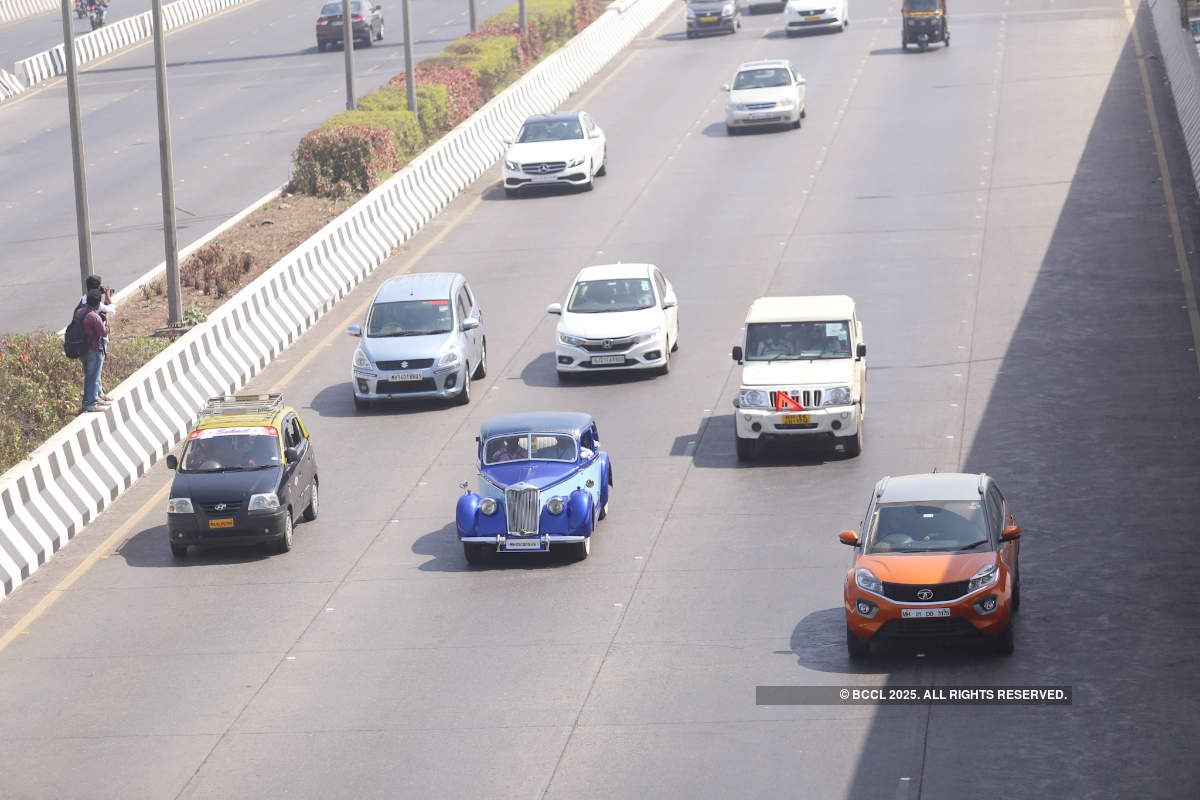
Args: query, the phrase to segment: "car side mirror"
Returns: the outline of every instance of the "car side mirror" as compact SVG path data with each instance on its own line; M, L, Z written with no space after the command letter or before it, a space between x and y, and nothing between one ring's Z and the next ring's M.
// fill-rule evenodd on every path
M347 328L347 333L352 336L357 337L361 337L362 333L362 328L358 325L352 325Z
M478 328L480 325L480 320L476 317L469 317L464 319L461 324L461 329L464 331L469 331Z
M866 356L866 347L865 343L858 343L856 351L856 355L858 358L862 358Z
M798 77L796 83L798 86L802 86L806 85L807 82L805 78L801 77Z
M175 454L171 453L166 456L165 462L168 469L172 470L176 470L178 467L178 459Z
M847 545L857 547L860 545L859 537L856 531L847 529L839 533L838 537L840 542Z
M1005 527L1001 533L1001 539L1004 541L1013 541L1020 537L1022 530L1019 525L1012 524Z
M724 84L720 87L722 91L727 92L731 91L729 84Z
M287 463L293 463L299 459L299 449L293 446L285 449L285 459Z
M662 307L666 309L672 308L677 306L677 300L674 298L668 298L663 300Z
M731 353L732 357L738 364L742 364L744 355L743 350L741 346L734 346Z
M510 138L506 138L502 140L502 143L507 146L511 146L513 144L513 140Z
M547 308L547 313L553 315L561 315L562 311L561 304L559 303L551 303Z

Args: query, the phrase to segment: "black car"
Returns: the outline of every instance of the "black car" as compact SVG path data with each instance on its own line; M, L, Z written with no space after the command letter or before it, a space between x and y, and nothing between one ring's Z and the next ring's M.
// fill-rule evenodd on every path
M315 519L319 508L317 463L311 438L295 410L284 405L280 393L211 398L198 426L191 432L180 456L167 455L167 466L176 471L168 503L167 526L171 553L177 558L186 558L189 545L231 545L273 542L280 553L292 549L294 518Z
M384 20L381 6L360 0L351 0L350 7L354 40L367 48L375 41L383 40ZM343 4L341 0L332 0L323 5L316 23L316 38L318 50L322 51L335 43L342 43L344 39Z

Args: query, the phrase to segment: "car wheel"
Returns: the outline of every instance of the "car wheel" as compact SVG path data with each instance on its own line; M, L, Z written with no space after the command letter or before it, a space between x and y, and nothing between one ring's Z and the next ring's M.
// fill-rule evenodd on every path
M603 159L601 164L599 168L594 175L597 177L602 177L607 175L607 152L606 147L603 154Z
M588 169L589 176L587 182L581 185L581 189L586 192L594 190L595 180L595 172L593 171L591 162L589 162Z
M319 52L324 52L326 49L326 43L323 41L317 40L317 48Z
M468 363L463 370L463 380L462 387L458 393L454 397L453 401L455 405L465 405L469 404L471 397L471 371Z
M382 41L384 37L384 23L381 21L378 32L376 36L376 41Z
M278 553L288 553L292 548L294 523L292 517L291 511L289 508L285 513L284 535L277 542L276 549Z
M1014 651L1015 642L1014 641L1014 631L1011 621L1003 632L995 637L994 646L997 653L1004 655L1011 655Z
M690 39L694 39L695 37L695 33L689 30L686 34L686 38Z
M304 513L304 520L310 522L317 518L319 509L318 481L314 478L311 490L310 502Z
M609 508L611 505L611 495L610 498L601 508L598 515L598 520L605 520L609 513Z
M737 457L739 461L750 461L755 459L757 450L758 440L754 439L743 438L735 435Z
M801 108L801 114L800 112L801 119L806 119L807 115L806 106Z
M726 127L727 136L732 137L737 135L738 131L733 127L727 124Z
M582 542L572 544L571 558L575 561L582 561L587 559L590 554L591 546L591 537L590 535Z
M1014 582L1011 605L1012 603L1012 613L1018 613L1020 606L1020 589L1019 564L1015 571L1014 578Z
M482 544L475 542L464 542L462 543L465 560L470 564L477 564L482 562L484 557Z
M472 378L479 379L486 377L487 371L487 353L486 336L483 340L480 355L480 360Z
M361 41L363 47L368 48L372 46L374 42L374 35L372 31L368 28L367 34Z
M678 333L675 340L671 346L671 352L677 352L679 348Z
M188 556L188 545L184 544L180 544L170 543L170 548L173 558L178 559L186 559Z
M661 375L665 375L669 374L671 366L670 363L671 361L670 350L664 355L664 364L657 369L657 374Z
M504 191L506 196L510 198L516 197L519 193L519 189L516 188L504 187Z
M789 39L794 38L795 34L795 32L791 30L785 30L785 37Z
M792 129L797 129L801 128L803 116L798 116L796 120L791 123Z
M852 633L848 625L846 626L846 642L848 655L853 660L858 660L866 658L870 655L870 640L860 637Z
M841 440L843 446L845 457L849 458L858 456L862 453L864 434L864 421L863 416L860 411L858 421L857 430L855 435Z
M356 410L365 410L370 408L370 400L359 397L357 393L352 393L353 399Z
M559 370L556 370L556 375L557 379L560 384L569 384L573 382L575 378L575 374Z

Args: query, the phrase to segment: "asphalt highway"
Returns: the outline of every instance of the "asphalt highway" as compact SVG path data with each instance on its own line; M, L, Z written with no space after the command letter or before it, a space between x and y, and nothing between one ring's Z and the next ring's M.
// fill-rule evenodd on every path
M1200 702L1188 674L1199 653L1194 529L1200 378L1186 308L1170 215L1193 251L1195 213L1178 129L1144 20L1136 44L1121 2L958 1L952 48L901 53L894 1L858 0L846 34L783 39L778 15L749 16L740 35L690 41L674 8L567 105L589 110L609 134L609 174L592 191L505 199L494 172L477 184L256 380L252 389L282 388L315 435L322 489L321 518L299 526L290 555L220 549L173 562L164 535L167 471L158 466L0 608L0 760L5 798L451 797L648 798L1180 798L1200 775L1190 744L1200 732ZM835 534L858 523L877 478L934 469L990 472L1005 490L1022 526L1022 604L1012 657L973 648L888 649L859 666L846 658L841 591L850 556ZM526 556L468 569L452 530L457 479L473 477L474 435L490 415L537 408L592 411L614 466L613 508L584 563ZM729 355L748 303L758 295L846 293L856 298L869 352L865 452L851 460L811 447L775 447L752 465L735 460L731 410L739 374ZM348 378L355 341L345 334L383 278L405 271L462 270L483 304L491 370L467 408L418 403L354 412ZM656 262L672 280L680 297L681 343L668 376L557 383L546 305L559 299L579 266L619 260ZM1072 706L756 707L756 685L1072 685ZM802 129L726 137L720 88L741 60L789 56L809 81L808 118ZM1166 208L1163 179L1173 181L1181 207ZM1158 108L1161 142L1155 137L1147 102Z
M34 55L57 45L63 41L61 13L56 6L55 10L0 24L0 66L12 70L14 62ZM134 16L150 9L149 3L133 2L126 0L111 0L105 24L114 23L124 18ZM81 18L75 16L72 1L71 23L75 35L79 36L92 31L90 22L86 15Z
M166 39L179 245L186 246L289 179L291 155L303 134L346 107L342 50L316 51L314 22L322 3L256 0L170 33ZM58 329L80 282L65 79L56 79L44 89L0 106L0 277L0 289L11 302L0 332L24 332L39 327ZM164 260L153 49L147 43L94 63L81 72L80 89L95 270L119 290ZM356 89L360 97L404 70L401 3L384 3L385 38L370 48L356 48ZM412 0L415 58L438 54L446 43L468 31L466 1ZM478 0L479 20L508 5L500 0ZM62 40L58 38L13 56L21 59Z

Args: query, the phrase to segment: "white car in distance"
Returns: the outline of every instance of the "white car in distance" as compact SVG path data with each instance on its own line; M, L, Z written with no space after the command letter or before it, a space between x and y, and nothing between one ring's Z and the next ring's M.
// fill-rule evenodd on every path
M570 185L589 190L593 188L595 177L606 175L607 145L604 132L586 112L563 112L528 117L514 140L505 140L508 147L503 160L503 185L506 194L511 197L532 186Z
M799 129L806 114L806 80L796 72L788 60L776 59L743 63L737 69L732 84L725 84L720 88L730 94L726 112L727 135L733 136L743 129L757 126L786 124Z
M573 374L620 370L654 370L661 374L669 373L671 354L678 346L678 301L673 287L657 267L650 264L619 264L589 266L578 273L563 303L553 303L546 309L549 314L562 316L556 328L556 370L561 381Z

